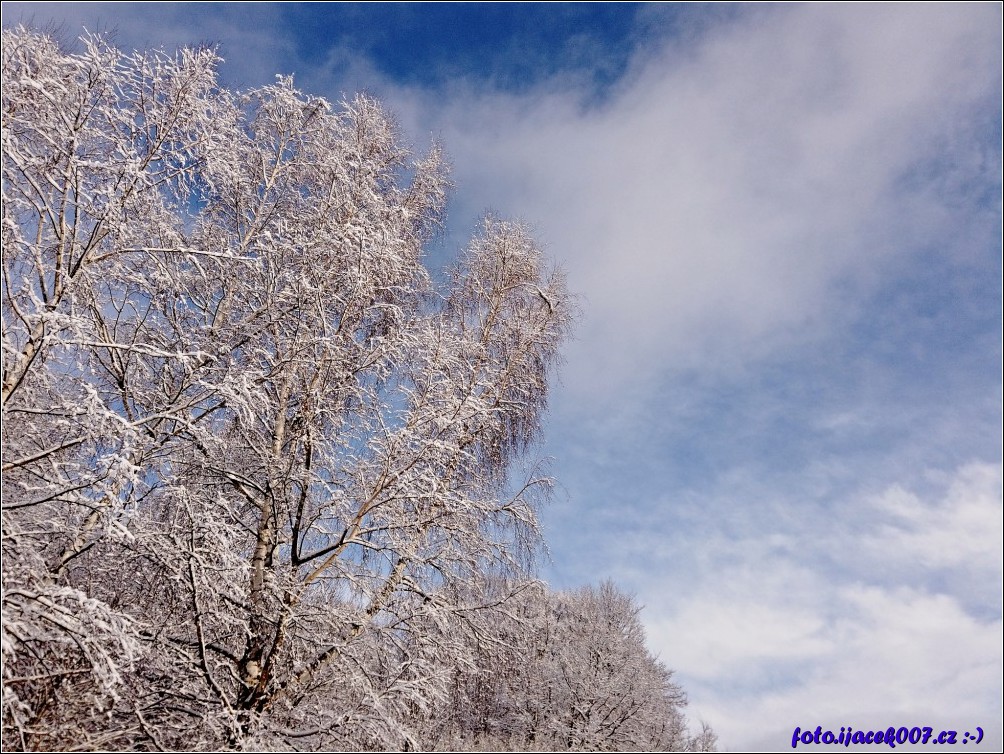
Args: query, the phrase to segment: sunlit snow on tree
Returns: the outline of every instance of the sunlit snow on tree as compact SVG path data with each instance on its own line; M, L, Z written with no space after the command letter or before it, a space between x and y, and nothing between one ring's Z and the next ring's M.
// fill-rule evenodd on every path
M657 722L631 714L633 739L581 718L596 654L575 638L597 617L590 593L548 597L529 570L539 539L536 511L552 483L525 462L546 406L548 379L575 310L560 273L550 270L523 226L489 217L463 254L443 291L433 285L422 261L423 246L442 223L449 180L441 151L410 155L380 104L363 96L337 106L297 91L290 78L240 95L218 87L213 50L126 55L91 37L72 55L44 36L19 28L3 33L3 741L5 749L390 749L436 746L443 731L432 728L474 683L504 683L525 734L508 742L600 749L692 744L680 727L678 690L644 650L632 608L613 592L601 591L629 631L602 650L623 667L596 677L588 714L608 714L624 673L639 679L638 692L667 694ZM498 731L462 726L451 716L456 741ZM501 652L503 629L530 637ZM566 638L544 651L539 626ZM493 663L510 662L505 678Z

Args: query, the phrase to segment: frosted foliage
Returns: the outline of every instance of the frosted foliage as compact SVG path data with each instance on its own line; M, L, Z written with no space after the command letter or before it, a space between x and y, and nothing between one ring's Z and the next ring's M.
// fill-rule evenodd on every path
M335 107L297 91L290 78L242 95L218 87L212 50L125 55L90 37L79 54L67 54L48 38L20 28L3 34L3 153L4 743L17 748L387 748L414 742L411 719L445 698L451 658L470 652L455 612L465 605L450 585L504 572L518 581L537 543L536 507L550 480L508 473L538 432L548 377L572 310L561 278L545 269L539 252L521 226L489 219L457 269L450 290L437 292L422 264L422 247L441 222L449 178L439 149L413 159L378 103L363 96Z
M291 78L242 94L219 87L213 50L125 54L90 36L71 54L44 35L20 28L3 32L3 383L3 744L5 749L397 749L428 745L426 725L452 698L459 668L475 674L485 661L485 630L521 608L539 538L536 511L552 485L526 455L538 437L551 373L575 309L560 274L549 269L524 227L488 217L441 290L423 266L423 246L441 226L450 179L440 149L413 157L378 102L363 96L335 105L297 91Z
M607 582L596 588L589 587L567 593L555 593L533 586L506 601L506 607L470 634L478 643L476 666L456 672L450 703L442 707L427 729L427 746L446 750L484 750L703 751L715 749L715 734L707 727L694 736L688 729L683 713L687 698L672 678L672 673L646 649L637 603Z

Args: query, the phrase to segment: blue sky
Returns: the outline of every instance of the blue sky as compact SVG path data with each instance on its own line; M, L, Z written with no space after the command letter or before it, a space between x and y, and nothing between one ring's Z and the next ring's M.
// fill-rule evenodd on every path
M485 209L527 220L581 297L583 316L554 397L544 448L564 489L544 517L553 562L543 573L558 588L611 578L640 597L651 643L689 691L692 716L712 723L726 748L788 746L794 726L982 726L1000 746L1002 653L1001 234L1001 13L1000 4L910 5L378 5L84 4L4 3L4 22L62 20L68 37L81 27L115 31L119 46L140 48L210 41L221 43L226 84L247 88L293 72L301 89L333 99L363 88L383 98L419 151L440 138L452 160L456 185L447 235L432 252L435 265L451 257Z

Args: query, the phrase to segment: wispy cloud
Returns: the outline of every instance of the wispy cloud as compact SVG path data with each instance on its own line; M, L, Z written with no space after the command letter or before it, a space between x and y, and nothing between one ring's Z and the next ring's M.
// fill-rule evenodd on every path
M1002 669L1000 604L1002 528L1001 465L977 464L960 468L940 494L927 500L896 486L875 497L841 499L842 510L791 499L777 501L777 511L789 511L765 526L750 528L746 537L713 537L703 543L675 538L676 558L704 561L681 590L673 565L666 569L669 593L662 596L649 584L648 624L653 642L680 672L700 714L717 722L725 741L777 749L794 727L936 725L959 729L980 725L1000 742L1000 676ZM719 516L726 507L724 500L706 512Z
M425 118L439 129L458 166L459 202L514 210L534 221L587 300L587 316L566 377L573 390L618 396L617 387L667 367L737 363L811 329L815 338L828 332L827 319L844 320L840 310L856 304L855 292L921 245L940 244L945 254L966 254L958 245L959 226L972 227L971 207L960 208L935 163L940 159L954 172L955 195L973 180L985 182L996 167L968 154L982 112L995 105L997 71L992 8L914 10L904 14L879 6L843 12L833 6L758 12L729 24L696 47L647 57L607 105L583 111L578 92L538 91L535 96L471 95L433 102Z

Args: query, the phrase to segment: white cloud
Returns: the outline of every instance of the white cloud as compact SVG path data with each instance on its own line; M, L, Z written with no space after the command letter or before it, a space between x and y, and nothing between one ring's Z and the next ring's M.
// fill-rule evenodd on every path
M999 598L1001 583L1001 464L968 464L943 481L943 492L925 498L897 484L879 496L835 501L824 509L807 502L783 501L778 507L806 514L781 521L766 518L744 538L674 543L676 561L709 559L697 572L696 580L678 589L675 572L666 569L659 583L647 578L639 583L651 643L675 670L693 700L694 713L712 722L727 747L786 748L794 727L936 725L960 729L980 725L1000 740L1002 625L998 607L991 616L970 610L967 590L978 592L977 607L986 607ZM962 583L969 588L938 589L948 573L947 584ZM819 518L825 510L840 510L840 517Z
M995 564L1004 549L1004 510L999 504L1002 481L1000 467L987 464L972 464L962 469L953 481L944 499L932 504L900 487L892 488L874 502L874 518L881 522L864 537L863 545L877 557L887 562L894 559L915 568L936 569Z
M923 8L791 6L752 14L707 36L695 49L674 48L647 58L612 99L599 109L582 110L574 93L545 88L528 97L476 94L459 86L452 97L437 97L423 117L442 136L457 164L460 211L478 212L487 205L518 213L535 223L553 254L566 262L576 289L586 298L587 316L571 354L566 381L573 390L602 398L645 376L673 367L734 363L785 343L808 327L818 336L847 303L846 290L866 284L917 243L942 242L948 255L962 221L927 184L910 186L903 176L954 138L964 151L973 107L997 100L999 56L999 11L989 6ZM414 111L414 97L403 109Z

